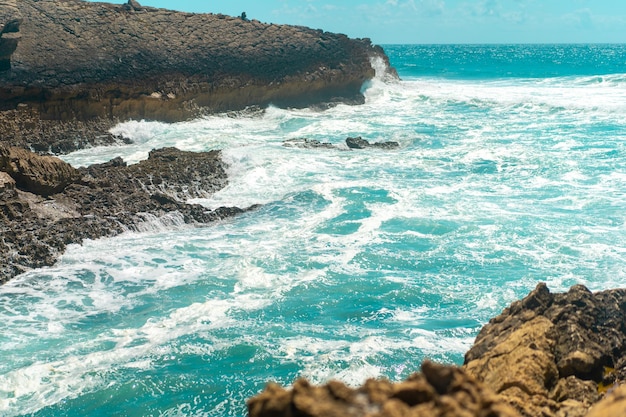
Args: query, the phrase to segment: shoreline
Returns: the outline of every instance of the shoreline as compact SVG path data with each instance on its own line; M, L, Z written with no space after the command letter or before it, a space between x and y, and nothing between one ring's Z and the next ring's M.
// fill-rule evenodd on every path
M120 157L105 163L77 169L53 157L36 153L62 153L94 145L124 143L124 139L111 136L107 130L114 124L129 117L170 121L185 120L206 111L236 110L243 105L265 105L270 102L294 105L340 102L359 103L361 82L374 74L366 52L378 50L366 41L352 41L340 35L216 16L206 21L278 31L300 34L304 50L310 39L332 46L341 57L322 69L319 61L285 75L272 66L270 77L231 76L221 72L217 83L174 72L167 65L144 79L133 79L134 72L153 61L141 55L113 56L136 61L133 71L116 66L114 59L105 62L102 70L107 77L124 76L122 82L78 82L61 70L40 84L30 77L41 73L41 63L30 61L37 31L50 26L46 22L18 17L0 25L10 48L5 45L0 98L6 107L0 114L0 213L2 231L8 238L0 244L0 255L7 259L0 272L0 283L30 268L52 265L68 243L80 243L83 239L113 236L137 226L145 212L158 217L177 212L187 224L204 225L256 208L225 207L210 211L200 205L186 204L176 190L182 185L197 184L191 194L201 198L227 185L226 168L219 151L192 153L170 148L153 150L148 160L129 166ZM273 384L248 403L251 417L293 415L294 410L313 416L385 414L390 416L423 415L491 415L504 416L615 415L625 411L626 351L626 293L622 290L610 290L592 294L583 286L574 286L567 294L551 294L542 283L524 299L514 303L485 326L466 355L463 367L450 367L424 362L421 373L400 384L373 381L354 391L337 382L316 388L301 380L289 392ZM58 8L69 5L72 13L80 9L104 11L132 25L166 13L159 9L106 5L88 6L77 1L45 3ZM72 37L90 39L89 31L79 25L60 35L63 45ZM25 15L38 9L37 2L26 0L10 12ZM175 19L197 19L199 15L181 13ZM35 87L27 92L18 84L32 82ZM305 56L313 56L314 49L305 51ZM91 19L88 12L80 21ZM605 412L603 407L618 407Z
M575 285L566 293L551 293L543 282L524 298L513 303L483 327L469 351L462 366L436 364L427 360L422 363L421 372L415 373L402 382L392 383L386 380L369 380L355 390L336 380L320 386L314 386L304 379L296 380L291 388L285 389L274 383L268 383L263 392L248 400L247 404L250 417L274 417L304 415L315 417L338 416L496 416L500 417L573 416L599 417L623 415L626 411L626 289L607 290L593 293L581 285Z
M151 159L129 167L120 159L78 170L47 154L59 155L94 146L128 144L127 138L113 136L108 130L124 120L186 121L206 114L271 105L301 107L319 105L323 108L337 103L362 104L361 86L376 74L371 62L374 57L386 63L390 75L397 77L381 47L372 45L369 39L350 39L346 36L295 26L268 24L223 15L186 13L140 6L135 0L122 5L71 0L60 2L41 2L34 0L6 0L0 7L0 217L0 227L9 238L0 244L0 253L7 261L0 272L0 284L30 268L52 265L68 243L80 243L83 239L112 236L133 228L144 212L158 217L173 211L181 212L185 223L206 224L244 211L248 208L225 208L210 212L199 205L187 204L174 190L190 185L200 174L209 180L199 182L206 188L194 190L202 198L227 185L226 169L217 152L193 154L172 149L153 150ZM174 169L181 172L161 177L159 185L152 178Z

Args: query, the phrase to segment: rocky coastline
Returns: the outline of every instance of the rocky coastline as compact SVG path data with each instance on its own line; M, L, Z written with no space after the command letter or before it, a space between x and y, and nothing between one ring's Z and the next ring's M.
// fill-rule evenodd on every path
M184 203L187 198L205 197L225 186L228 178L219 151L193 153L167 148L152 151L148 159L129 166L120 157L103 164L77 169L53 156L42 156L17 147L10 147L0 144L0 229L3 237L0 243L0 253L3 259L0 271L0 284L30 269L53 265L69 243L80 243L84 240L114 236L123 232L148 230L156 224L179 227L184 224L200 226L238 214L248 210L232 207L209 210L200 205Z
M375 75L372 58L389 63L383 51L366 39L354 40L342 35L307 28L270 24L221 15L184 13L146 7L133 0L121 5L70 0L0 0L0 257L0 284L30 269L53 265L67 245L132 231L148 230L156 224L197 227L254 209L230 207L209 210L199 205L185 203L190 198L209 196L227 185L226 167L218 151L191 153L172 148L153 150L147 160L128 166L120 157L102 164L77 169L53 156L96 145L116 145L128 140L109 134L110 127L126 119L147 119L176 122L218 111L239 110L251 106L325 106L336 102L361 103L361 84ZM461 367L424 362L420 371L399 384L375 379L354 390L336 381L317 387L301 379L288 390L273 384L248 402L249 416L456 416L593 417L626 415L626 289L592 293L580 285L563 294L553 294L541 283L527 297L512 304L483 328ZM371 144L359 137L347 140L348 149L395 148L395 143ZM333 145L304 140L284 145L330 149Z
M593 293L581 285L574 286L566 293L554 294L541 282L527 297L512 304L483 327L460 367L441 365L426 361L421 365L421 371L396 384L383 380L369 380L361 387L352 389L335 380L323 386L313 386L305 380L299 380L288 390L270 382L262 393L248 401L249 417L308 416L313 417L354 416L409 417L413 416L480 417L607 417L626 415L626 288Z
M346 36L303 27L271 24L217 14L196 14L144 7L134 0L122 5L86 2L81 0L2 0L0 4L0 113L0 138L16 146L31 146L37 151L66 152L92 144L108 144L116 142L108 133L109 128L119 121L130 119L147 119L168 122L182 121L208 113L243 109L250 106L313 106L337 102L362 103L361 85L376 74L370 60L377 59L389 64L384 51L367 39L351 39ZM65 132L65 137L54 134L55 130ZM398 76L390 68L390 76Z
M225 166L218 151L194 154L173 149L153 150L148 160L128 167L121 159L77 170L48 154L64 154L85 147L128 143L127 139L110 135L109 130L120 121L144 119L177 122L220 111L235 111L250 107L281 106L327 106L337 102L357 104L362 103L361 85L376 74L371 60L389 61L381 48L364 39L351 39L344 35L301 27L271 24L217 14L196 14L146 7L133 0L121 5L73 0L0 0L0 228L2 232L0 255L5 260L0 267L0 284L32 268L52 265L68 244L119 234L126 230L138 230L155 220L201 225L242 212L248 208L225 208L212 211L185 202L188 198L205 197L227 185ZM398 76L391 68L388 74Z

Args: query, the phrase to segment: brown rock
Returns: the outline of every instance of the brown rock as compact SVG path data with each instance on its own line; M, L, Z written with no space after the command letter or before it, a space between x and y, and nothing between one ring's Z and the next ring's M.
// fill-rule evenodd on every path
M413 417L430 416L463 417L520 417L516 411L501 400L490 390L459 368L440 365L426 361L422 366L422 374L415 374L402 383L395 384L382 380L369 380L361 388L351 389L338 382L331 382L323 386L313 386L304 380L297 380L291 390L286 390L270 383L262 393L248 401L248 408L250 417L306 416L310 417L357 416Z
M553 325L546 317L538 317L523 324L517 329L496 341L494 347L479 358L466 363L465 368L469 373L486 384L496 392L500 393L513 386L517 387L529 395L540 395L547 396L550 388L558 376L558 372L554 357L551 353L555 343L547 337L547 333Z
M499 316L491 320L480 332L473 347L466 353L464 368L497 392L524 416L583 416L600 397L598 389L600 383L605 384L620 380L626 373L626 361L622 359L626 350L626 290L613 290L595 293L580 285L573 286L566 294L551 294L544 284L540 284L527 297L514 303ZM604 369L615 369L613 373L607 375Z
M592 407L586 417L609 417L626 416L626 385L622 385L608 393L605 398Z
M0 145L0 170L5 172L12 177L19 188L39 195L48 196L62 191L69 185L79 180L81 176L79 172L68 164L55 157L47 156L40 156L19 148Z

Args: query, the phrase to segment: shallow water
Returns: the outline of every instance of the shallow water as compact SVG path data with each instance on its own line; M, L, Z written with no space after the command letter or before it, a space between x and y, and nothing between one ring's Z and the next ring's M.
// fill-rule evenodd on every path
M301 375L319 383L334 377L356 386L369 377L406 378L426 358L457 364L486 320L545 280L554 292L580 282L595 290L625 286L626 124L626 47L617 45L529 46L392 46L385 48L403 80L386 84L377 79L364 86L366 105L338 106L326 111L277 109L212 116L185 123L127 122L113 129L134 139L134 145L84 150L63 158L75 165L85 165L121 156L130 163L146 158L150 149L167 145L194 151L221 149L230 167L230 185L209 199L192 200L210 207L264 205L258 210L204 228L181 226L175 214L168 219L146 222L143 232L72 246L55 267L32 271L0 287L0 415L60 416L65 415L244 416L246 399L260 391L268 379L288 384ZM348 151L344 138L359 135L371 142L397 140L400 149ZM283 147L283 140L303 137L336 144L340 149L303 149Z

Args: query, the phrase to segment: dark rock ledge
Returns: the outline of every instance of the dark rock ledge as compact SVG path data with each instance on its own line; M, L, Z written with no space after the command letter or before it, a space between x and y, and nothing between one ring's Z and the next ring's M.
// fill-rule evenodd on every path
M302 27L270 24L221 15L186 13L140 6L135 0L123 5L91 3L80 0L0 0L0 112L12 112L0 118L0 138L14 145L31 146L38 151L66 152L90 143L103 144L115 142L106 132L115 122L130 119L146 119L174 122L189 119L205 113L241 109L253 105L304 106L332 102L360 103L364 100L360 90L362 83L376 75L370 59L378 57L389 63L383 50L366 39L351 39L346 36ZM41 134L59 123L66 136Z
M212 211L198 205L184 203L186 198L205 197L227 185L227 176L219 151L192 153L169 148L152 151L147 160L129 166L120 158L86 168L76 169L54 156L41 156L25 150L0 144L0 266L0 284L29 269L53 265L68 244L80 243L84 240L114 236L125 231L140 230L152 220L162 218L170 222L202 225L244 212L238 208L220 208Z
M193 154L171 149L153 151L149 159L131 167L117 159L105 164L77 170L55 158L33 154L61 154L89 146L117 144L125 140L107 133L114 124L130 119L149 119L174 123L217 111L233 111L273 104L281 106L328 106L335 102L362 103L361 85L376 74L370 61L375 58L389 62L382 49L366 39L350 39L346 36L307 28L273 24L222 15L185 13L142 6L135 0L119 5L71 0L0 0L0 257L0 283L31 268L52 265L67 244L141 228L147 218L174 216L184 222L202 224L243 211L234 207L209 211L198 205L184 204L185 199L209 194L226 185L227 178L218 152ZM391 68L388 75L398 77Z
M455 417L609 417L626 415L626 288L593 293L579 284L564 294L551 294L545 284L540 284L527 297L514 303L482 328L473 346L467 353L463 367L438 365L427 361L422 364L421 373L417 373L400 383L371 380L358 389L351 389L339 382L331 382L324 386L316 387L301 379L289 390L269 383L264 392L248 401L249 417L305 416L310 417L356 416L405 417L438 416Z

